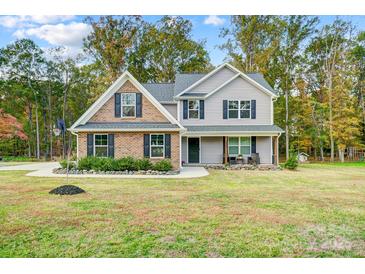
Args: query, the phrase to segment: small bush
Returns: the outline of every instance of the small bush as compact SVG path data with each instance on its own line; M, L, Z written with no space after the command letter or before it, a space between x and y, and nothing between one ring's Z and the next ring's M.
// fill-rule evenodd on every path
M298 166L298 163L297 154L293 152L291 152L290 155L289 159L284 163L283 167L290 170L296 170Z
M116 160L117 163L115 165L117 171L121 171L130 170L128 171L136 170L135 160L131 157L130 156L126 157Z
M96 160L97 162L98 160L98 158L96 157L84 157L86 158L81 158L78 162L78 169L81 170L90 170L94 168Z
M115 165L115 160L111 158L100 158L99 162L98 163L97 169L94 170L107 171L114 171Z
M146 159L137 159L135 162L135 166L137 170L149 170L153 168L153 164L151 163L149 159L145 158Z
M153 170L160 171L168 171L172 170L172 166L171 161L167 160L162 160L158 162L156 162L153 166Z
M61 168L66 169L67 167L67 160L62 160L59 162L61 166ZM72 169L76 168L76 164L73 162L69 161L69 169Z

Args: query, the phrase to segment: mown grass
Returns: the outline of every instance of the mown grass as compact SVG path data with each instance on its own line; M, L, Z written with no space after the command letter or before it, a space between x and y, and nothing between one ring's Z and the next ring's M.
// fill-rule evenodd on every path
M194 179L123 179L70 179L69 183L82 187L87 193L68 197L49 195L48 191L67 182L62 178L39 178L23 176L26 172L0 171L0 257L365 257L365 169L352 166L328 166L306 165L297 171L210 171L210 176Z

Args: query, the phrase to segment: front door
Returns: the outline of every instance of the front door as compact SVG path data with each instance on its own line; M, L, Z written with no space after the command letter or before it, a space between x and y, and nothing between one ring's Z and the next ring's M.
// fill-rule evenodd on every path
M199 138L188 138L188 162L191 163L199 163L200 146L199 143L200 143Z

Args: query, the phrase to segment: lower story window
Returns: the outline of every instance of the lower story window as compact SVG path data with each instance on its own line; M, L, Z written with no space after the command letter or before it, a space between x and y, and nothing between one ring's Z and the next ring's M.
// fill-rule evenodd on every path
M250 155L251 153L251 137L229 137L228 144L228 148L229 156L246 155Z
M106 134L95 134L94 137L94 156L99 157L108 157L108 135Z
M150 151L151 158L163 158L164 156L164 134L151 134L150 139L150 147L151 153Z

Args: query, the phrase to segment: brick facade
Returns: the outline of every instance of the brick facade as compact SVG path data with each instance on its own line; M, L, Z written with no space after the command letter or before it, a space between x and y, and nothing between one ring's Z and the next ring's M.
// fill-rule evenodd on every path
M142 117L134 118L123 118L114 116L115 110L114 111L115 105L115 100L113 95L91 118L89 122L169 122L167 118L142 94ZM140 93L138 89L129 81L128 81L119 89L118 93L129 92L133 92Z
M132 156L134 158L144 158L143 149L143 135L150 132L118 132L114 134L114 152L115 158L120 158L128 156ZM171 135L171 159L170 159L174 169L179 169L180 165L180 151L179 132L165 132ZM86 157L87 155L87 133L78 133L78 142L79 158ZM156 162L162 159L151 159L150 158L151 162Z

